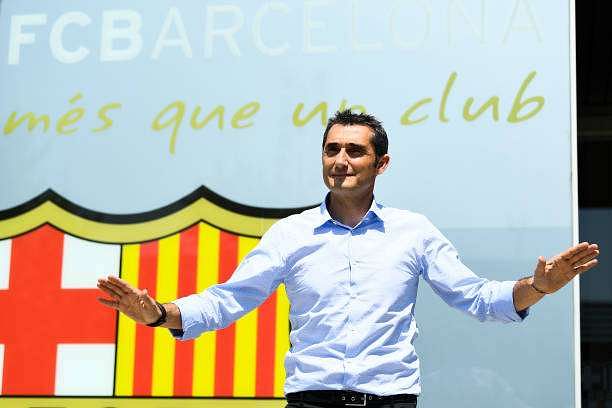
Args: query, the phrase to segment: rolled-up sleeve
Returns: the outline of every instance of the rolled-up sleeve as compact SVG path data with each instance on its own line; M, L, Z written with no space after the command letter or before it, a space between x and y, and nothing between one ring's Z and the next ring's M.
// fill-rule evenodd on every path
M513 295L513 289L516 281L495 281L479 277L465 265L461 261L456 250L446 237L427 220L423 240L423 255L421 261L421 270L422 276L436 293L449 305L470 315L481 321L521 322L528 314L528 310L517 312L514 306Z
M256 247L246 255L228 281L213 286L200 293L180 298L172 302L179 308L182 322L182 330L171 330L174 337L183 340L193 339L206 331L216 330L226 327L262 303L278 286L284 280L285 262L281 250L283 238L277 223L264 235Z

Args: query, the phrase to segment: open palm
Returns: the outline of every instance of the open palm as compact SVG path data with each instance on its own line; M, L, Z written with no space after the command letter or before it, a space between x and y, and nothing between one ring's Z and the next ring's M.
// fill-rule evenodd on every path
M133 287L123 280L112 275L105 279L99 279L97 284L98 288L111 298L109 299L99 297L98 301L107 306L118 310L137 322L145 324L151 323L157 320L161 314L156 302L148 293L146 289L141 290Z
M543 257L539 257L534 276L533 285L543 292L550 293L555 292L564 286L576 276L594 267L598 262L596 258L599 254L598 245L584 242L573 247L562 253L547 260Z

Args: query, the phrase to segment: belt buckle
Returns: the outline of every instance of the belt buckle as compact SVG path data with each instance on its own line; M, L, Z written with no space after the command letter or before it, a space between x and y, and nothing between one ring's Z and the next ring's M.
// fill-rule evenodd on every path
M363 402L361 403L353 403L345 402L344 406L366 406L367 402L367 394L365 393L363 393ZM353 396L352 398L354 398Z

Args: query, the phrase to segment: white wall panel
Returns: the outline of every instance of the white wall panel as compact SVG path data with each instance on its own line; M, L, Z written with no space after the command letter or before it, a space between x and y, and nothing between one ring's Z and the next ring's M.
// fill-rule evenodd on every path
M55 395L74 395L111 396L113 391L115 344L59 344L57 350L57 358L55 388Z
M120 246L92 242L66 235L64 245L62 283L62 288L91 288L96 287L97 279L100 277L119 274L120 256Z

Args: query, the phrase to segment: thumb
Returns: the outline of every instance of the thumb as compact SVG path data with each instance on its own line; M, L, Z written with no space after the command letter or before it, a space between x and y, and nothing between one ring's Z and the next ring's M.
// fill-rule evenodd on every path
M142 289L138 295L138 302L142 308L146 307L149 302L148 299L149 297L147 289Z
M534 275L540 274L544 273L546 264L546 260L543 256L539 256L538 259L535 271L534 270Z
M140 298L141 304L143 307L147 306L157 308L155 299L151 297L148 293L147 289L142 289L142 293Z

